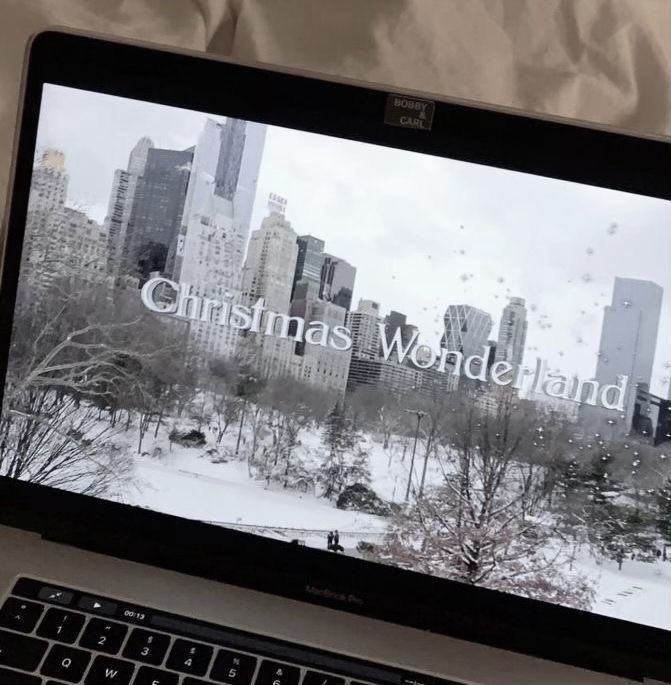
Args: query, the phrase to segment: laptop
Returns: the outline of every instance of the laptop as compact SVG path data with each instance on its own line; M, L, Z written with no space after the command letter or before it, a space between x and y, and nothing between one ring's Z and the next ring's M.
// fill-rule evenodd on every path
M53 30L35 36L28 49L6 224L0 305L0 684L275 685L554 685L671 682L671 351L671 152L668 141L412 93Z

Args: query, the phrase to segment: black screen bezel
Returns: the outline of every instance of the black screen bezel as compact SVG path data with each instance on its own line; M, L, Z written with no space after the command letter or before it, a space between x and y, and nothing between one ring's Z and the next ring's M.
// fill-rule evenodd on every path
M383 123L387 93L381 90L117 42L58 31L47 31L35 37L29 50L8 220L0 300L0 380L5 374L43 83L52 83L421 152L671 200L671 146L665 142L449 102L437 102L432 132L390 127ZM243 586L624 677L671 679L671 632L328 553L106 501L0 477L0 523L38 532L46 537L112 555ZM180 540L180 556L174 555L175 540Z

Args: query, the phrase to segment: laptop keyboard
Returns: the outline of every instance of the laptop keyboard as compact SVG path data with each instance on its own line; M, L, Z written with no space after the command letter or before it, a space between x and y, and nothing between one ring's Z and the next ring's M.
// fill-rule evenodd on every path
M449 685L448 681L404 672L342 656L130 604L122 600L97 596L28 578L20 578L0 608L0 685L64 685L68 683L83 683L87 685L351 685Z

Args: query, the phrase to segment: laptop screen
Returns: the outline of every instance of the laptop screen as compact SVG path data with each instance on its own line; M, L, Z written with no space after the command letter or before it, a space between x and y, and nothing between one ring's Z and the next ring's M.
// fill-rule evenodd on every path
M669 391L671 319L671 206L668 201L486 166L54 85L44 86L1 423L0 474L312 548L671 630L671 404Z

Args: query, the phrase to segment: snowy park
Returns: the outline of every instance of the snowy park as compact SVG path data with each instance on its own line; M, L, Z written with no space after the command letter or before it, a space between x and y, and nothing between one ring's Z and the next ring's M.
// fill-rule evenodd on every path
M286 378L264 378L244 361L216 358L203 367L192 367L177 335L148 316L128 327L108 312L106 303L67 297L46 320L29 309L17 323L26 330L12 350L14 357L0 424L0 474L311 547L330 555L341 554L658 627L671 628L671 561L667 560L671 533L671 473L664 447L587 433L577 424L511 392L497 392L483 408L481 386L475 382L432 399L413 392L399 396L369 385L338 397Z

